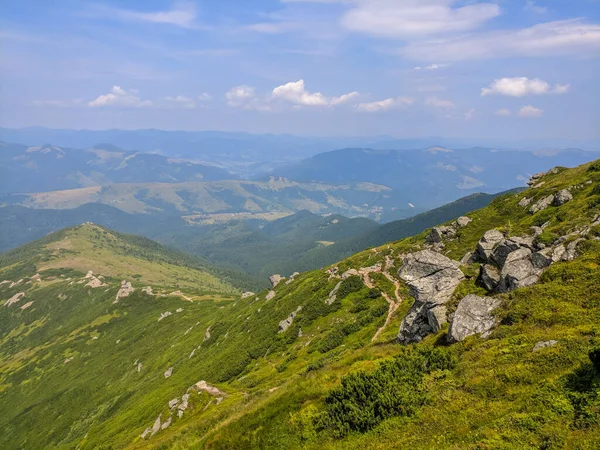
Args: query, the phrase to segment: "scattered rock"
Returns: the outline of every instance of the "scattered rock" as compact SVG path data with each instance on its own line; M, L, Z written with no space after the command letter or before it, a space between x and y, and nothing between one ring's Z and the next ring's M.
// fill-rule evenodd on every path
M467 252L460 261L461 265L467 265L476 262L476 256L474 252Z
M147 286L142 289L142 292L148 295L154 295L153 290L154 289L150 286Z
M530 198L525 197L521 199L518 204L519 207L526 207L530 204L532 199Z
M128 297L129 295L135 291L130 282L123 280L121 283L121 287L117 293L115 301L112 303L118 303L118 301L122 298Z
M167 311L163 313L162 312L159 318L158 317L158 321L160 321L167 317L172 315L173 314L169 311Z
M425 250L410 254L405 258L403 266L398 273L399 277L407 283L411 295L415 298L415 302L402 322L398 335L399 342L404 343L418 342L427 335L439 331L441 325L447 322L447 313L445 304L450 300L455 289L464 278L464 276L458 267L460 264L444 256L429 250Z
M161 415L159 415L157 419L155 421L153 427L152 425L151 435L149 436L152 436L158 432L160 430L161 426Z
M541 173L537 173L531 176L527 183L530 187L531 186L537 183L540 179L546 175L546 172L539 172Z
M23 279L19 279L18 281L13 282L9 285L9 289L11 289L16 286L22 283L23 281Z
M145 439L151 434L152 430L149 426L148 428L144 429L146 430L139 436L143 439Z
M565 204L573 199L573 196L568 190L564 189L554 195L553 204L555 206L561 206Z
M5 302L4 306L8 307L20 301L25 295L25 293L24 292L20 292L14 295L9 299Z
M534 266L531 257L532 251L525 248L521 248L508 255L501 272L501 280L497 290L500 292L509 292L516 289L534 284L538 281L542 271Z
M530 210L528 211L532 214L536 213L544 210L551 206L554 200L554 195L549 195L541 199L531 206Z
M281 281L285 279L285 278L278 274L274 274L269 277L270 284L271 282L272 287L276 287Z
M500 282L500 273L497 268L489 264L485 264L481 266L479 275L478 280L483 287L490 292L495 291L498 286Z
M73 360L73 357L68 357L70 358L66 358L64 361L64 364L67 364Z
M484 262L489 262L493 251L496 245L497 245L504 240L504 235L499 231L494 229L486 232L483 236L479 242L477 246L477 253L480 260Z
M169 367L165 373L164 372L164 377L165 379L170 377L171 376L173 371L173 367Z
M267 294L265 298L267 301L271 300L275 297L276 293L274 290L270 290Z
M550 340L548 341L543 341L537 342L534 346L532 351L535 352L542 350L542 349L552 347L558 344L558 340Z
M543 233L543 228L538 226L532 226L530 229L533 235L536 237Z
M287 318L279 322L278 333L284 332L290 327L293 322L294 319L298 313L302 310L302 306L300 306L295 310L297 311L292 312Z
M433 228L428 236L427 235L426 241L430 243L440 243L446 240L453 239L456 235L456 231L453 227L445 226L439 226Z
M161 430L163 430L169 427L172 421L172 417L170 415L168 419L168 420L161 424Z
M254 296L256 294L253 292L250 291L242 293L241 298L244 299Z
M31 281L36 282L42 282L41 277L39 273L36 273L35 275L31 277Z
M169 409L173 410L179 403L179 398L175 398L168 402Z
M180 313L184 311L184 309L182 308L178 308L177 310L176 308L176 313Z
M107 284L103 283L100 279L94 276L93 276L89 279L88 283L85 284L85 287L89 287L93 289L101 287L107 286Z
M226 398L227 394L216 387L207 384L207 382L203 380L201 380L190 388L190 389L194 389L198 391L199 392L203 391L213 396L222 396Z
M337 292L341 286L342 282L341 281L336 284L336 285L329 294L328 298L325 301L326 304L329 305L333 304L335 301L337 296ZM358 275L358 271L356 271L356 275ZM353 270L355 269L350 269Z
M580 242L584 241L584 239L583 238L579 238L574 241L571 242L567 245L565 253L563 254L561 259L564 261L571 261L574 259L578 256L577 247L578 246Z
M466 216L460 216L456 221L456 222L459 227L463 227L467 226L471 221L472 223L472 219Z
M138 373L142 371L141 370L143 369L143 364L141 363L137 363L137 368L136 368Z
M449 342L459 342L472 335L479 334L483 337L487 337L490 333L495 324L496 320L492 313L502 303L501 299L490 297L482 297L471 294L463 298L459 304L451 322L448 337Z
M600 225L600 214L598 215L596 215L591 224L592 226L596 226Z
M352 276L358 276L359 274L359 273L356 269L350 268L352 269L349 269L343 273L341 278L344 280Z
M211 334L210 331L212 326L209 326L206 331L205 334L203 341L205 341L211 338Z
M182 397L181 403L179 404L177 412L178 417L181 418L183 415L185 410L187 410L189 403L190 394L185 393Z
M543 269L548 267L554 262L552 255L554 251L551 247L540 251L536 252L531 255L532 262L535 268L539 269Z

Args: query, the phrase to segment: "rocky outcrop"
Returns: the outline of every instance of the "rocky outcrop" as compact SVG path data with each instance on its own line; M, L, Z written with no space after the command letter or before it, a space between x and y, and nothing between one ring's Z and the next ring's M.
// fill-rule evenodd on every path
M558 340L551 340L547 341L541 341L536 343L531 351L536 352L542 350L542 349L552 347L558 344Z
M539 200L531 206L530 210L528 211L532 214L536 213L544 210L551 206L554 201L554 195L549 195Z
M201 380L190 388L195 390L199 392L203 391L208 393L209 395L227 397L227 394L216 387L214 386L209 385L206 381L202 380Z
M152 296L154 295L153 288L151 286L147 286L142 289L142 292L148 295Z
M168 402L169 409L172 410L178 406L179 402L179 398L175 398Z
M501 279L497 289L498 292L508 292L519 288L533 285L539 280L542 270L534 266L531 256L532 254L531 250L525 248L521 248L509 254L502 268L501 275Z
M494 266L490 264L485 264L481 266L478 282L487 290L490 291L495 291L499 284L501 279L499 270Z
M286 331L292 324L294 319L298 313L302 310L302 306L298 306L298 308L293 312L285 319L279 322L278 330L278 334Z
M359 274L358 270L351 268L344 272L341 277L343 280L348 278L352 276L356 276L359 275Z
M272 290L270 290L267 294L265 298L267 301L271 300L275 297L276 293L276 291Z
M254 296L255 296L255 293L250 291L249 291L241 294L241 298L244 299Z
M553 205L556 206L561 206L572 200L573 200L573 195L566 189L564 189L555 194L553 201Z
M456 235L456 228L449 226L439 226L432 228L430 234L426 237L426 242L433 243L440 243L446 240L453 239Z
M326 298L325 302L328 306L334 303L337 297L337 292L341 286L342 282L340 280L335 286L329 294L327 300ZM358 271L354 270L356 269L350 269L355 271L357 276L358 275Z
M419 252L410 254L405 258L403 266L398 272L398 276L407 283L410 293L415 299L415 303L408 312L400 327L398 339L401 343L419 342L427 335L439 331L441 325L447 322L446 304L451 298L457 286L465 278L459 268L459 263L430 250L424 250Z
M19 302L25 295L25 293L24 292L20 292L14 295L9 299L5 302L4 306L9 307L14 304Z
M471 294L463 298L460 302L454 315L449 329L448 338L448 342L459 342L472 335L479 334L483 337L487 337L496 323L493 311L501 305L502 300L491 297L482 297Z
M466 216L460 216L456 221L457 225L460 227L464 227L468 225L468 224L472 222L472 219Z
M159 322L167 317L171 316L173 314L169 311L168 311L161 313L161 314L158 319Z
M528 206L531 202L531 198L524 197L519 201L518 206L524 208Z
M189 406L189 402L190 394L187 393L182 396L181 402L177 408L177 414L180 419L183 416L184 412Z
M170 377L172 375L173 371L173 367L169 367L167 370L166 372L165 370L164 377L165 379Z
M276 287L281 281L285 279L285 278L278 274L274 274L269 277L270 284L271 282L272 287Z
M119 291L117 292L115 301L112 303L118 303L121 298L123 298L127 297L132 293L135 291L135 290L130 282L123 280L120 287Z
M30 301L24 304L19 308L22 310L24 310L32 306L33 302L34 301Z
M489 262L491 258L493 251L498 244L504 240L504 235L499 231L494 229L486 232L480 240L477 246L476 252L479 258L483 262Z

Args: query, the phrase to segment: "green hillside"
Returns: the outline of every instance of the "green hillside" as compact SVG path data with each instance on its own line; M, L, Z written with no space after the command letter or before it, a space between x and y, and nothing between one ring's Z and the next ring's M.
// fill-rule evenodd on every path
M101 273L112 269L102 252L84 242L107 230L85 227L76 230L72 248L67 248L70 230L16 250L1 261L0 310L0 448L194 448L233 449L257 448L358 449L368 448L595 449L600 445L600 199L600 161L573 169L557 169L535 180L533 189L496 198L490 205L437 229L359 253L325 269L305 272L257 295L210 294L191 285L172 296L164 284L170 278L162 270L192 270L160 259L152 267L139 263L140 283L133 282L134 292L114 303L123 277ZM75 268L60 254L71 251L103 256L93 275L106 286L92 288L85 276L92 259ZM495 305L480 313L482 322L464 336L464 317L480 317L468 308L472 293L481 305ZM412 296L437 295L450 294L425 316ZM410 277L410 270L428 272L441 279L433 291ZM487 284L501 268L501 279L487 290L479 273L487 270ZM401 322L406 336L419 342L407 345L396 341ZM498 264L463 256L479 248L478 253ZM434 262L418 263L423 253ZM437 271L437 259L447 266ZM151 285L152 295L141 291ZM114 270L127 270L121 263Z

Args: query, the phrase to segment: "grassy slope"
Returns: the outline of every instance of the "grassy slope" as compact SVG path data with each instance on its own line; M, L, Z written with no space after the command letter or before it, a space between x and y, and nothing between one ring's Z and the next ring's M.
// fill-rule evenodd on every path
M411 303L405 286L398 287L402 303L375 343L371 339L384 323L388 305L381 296L373 298L367 286L357 291L341 288L337 300L328 306L323 302L338 281L323 271L306 272L290 284L280 283L274 299L265 301L265 292L245 300L216 296L186 303L179 297L156 298L137 293L113 306L116 283L107 290L91 290L57 279L30 285L21 304L0 308L0 426L7 431L0 438L3 447L88 448L511 448L594 448L600 439L598 423L581 421L581 410L573 400L572 385L582 377L580 369L588 366L587 351L598 342L600 318L600 242L591 240L581 246L582 254L576 261L552 265L538 285L507 294L498 318L501 324L488 339L471 338L447 349L459 361L454 369L427 375L423 382L429 400L409 417L391 417L372 430L337 439L331 429L320 427L318 420L326 411L325 398L347 373L375 370L382 361L397 356L402 348L393 341L401 320ZM499 228L512 235L527 232L530 225L551 221L543 237L548 239L589 223L600 205L600 174L583 167L546 177L544 187L498 198L490 206L469 215L474 219L447 248L450 257L460 259L488 229ZM203 378L229 394L219 405L208 395L193 394L186 414L147 442L138 436L161 413L168 417L167 402ZM338 264L340 273L349 268L367 267L391 257L386 272L395 276L400 254L420 247L426 233L354 255ZM580 184L591 178L595 183L574 191L574 201L532 216L516 205L523 196L538 198L559 188ZM373 274L369 280L393 299L395 286L383 275ZM277 333L277 323L303 305L292 326L285 333ZM538 340L559 339L559 345L533 354L531 349ZM444 329L414 347L443 346ZM457 296L479 291L471 277L460 286ZM0 285L0 299L9 298L24 288ZM159 313L181 306L185 311L157 322ZM16 273L3 269L0 277L16 280ZM132 364L138 357L145 367L139 374ZM167 381L162 374L171 365L176 370ZM33 299L33 307L22 311L17 306ZM463 268L467 274L477 274L477 266ZM211 326L210 339L204 341L205 331Z

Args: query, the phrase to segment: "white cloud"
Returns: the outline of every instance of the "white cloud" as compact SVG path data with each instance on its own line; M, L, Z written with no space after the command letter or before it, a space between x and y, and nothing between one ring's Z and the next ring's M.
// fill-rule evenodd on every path
M476 109L469 109L469 110L465 112L465 116L464 116L466 121L470 121L471 120L475 117L476 113Z
M227 100L227 104L230 106L238 107L249 102L254 99L255 99L256 95L254 88L246 85L242 85L231 88L225 95Z
M350 30L388 37L403 37L422 36L454 32L462 32L474 29L500 14L500 9L498 5L491 3L476 3L460 7L453 7L457 0L356 0L352 8L343 15L342 25Z
M436 97L429 97L425 102L426 105L431 106L437 109L442 110L451 110L455 108L455 106L453 102L449 100L446 100L440 99Z
M554 88L547 82L538 78L532 79L525 77L517 77L513 78L503 78L494 80L488 88L481 88L481 95L483 96L495 94L516 97L521 97L529 95L540 95L553 93L558 94L563 94L569 91L570 85L563 85L557 84Z
M356 106L356 110L363 112L375 112L384 111L396 108L405 106L409 106L414 103L414 99L405 97L399 97L395 98L389 98L384 100L372 102L361 103Z
M544 14L548 12L548 8L536 5L536 3L532 0L527 0L525 7L526 10L533 12L537 14Z
M282 100L301 106L325 106L330 105L334 106L348 102L359 95L357 92L348 93L338 97L325 97L321 92L312 93L306 90L304 80L301 80L284 84L273 89L270 97L274 100Z
M424 67L418 66L414 67L414 70L435 70L443 68L448 66L448 64L431 64L429 65Z
M588 24L580 19L573 19L544 23L520 30L503 30L463 35L453 38L409 43L400 50L401 55L416 60L431 60L440 59L448 61L479 60L498 58L515 57L577 56L588 55L597 55L600 51L600 24Z
M501 116L508 116L512 115L512 113L509 109L505 108L501 108L495 112L496 115Z
M108 106L125 107L145 107L152 106L152 102L148 100L142 101L137 94L137 90L125 90L118 86L113 86L110 93L103 95L101 95L94 100L88 102L87 105L91 107L104 107Z
M530 105L528 105L523 107L519 110L518 115L523 118L538 118L542 116L544 111L541 109L536 108Z
M185 109L196 109L196 103L194 99L189 97L181 96L177 96L175 97L166 97L165 99L171 106L184 108Z
M132 22L143 22L159 24L168 24L184 28L196 28L195 21L197 14L195 5L191 2L178 2L172 10L166 11L143 12L96 4L92 5L86 14L95 17L99 17Z

